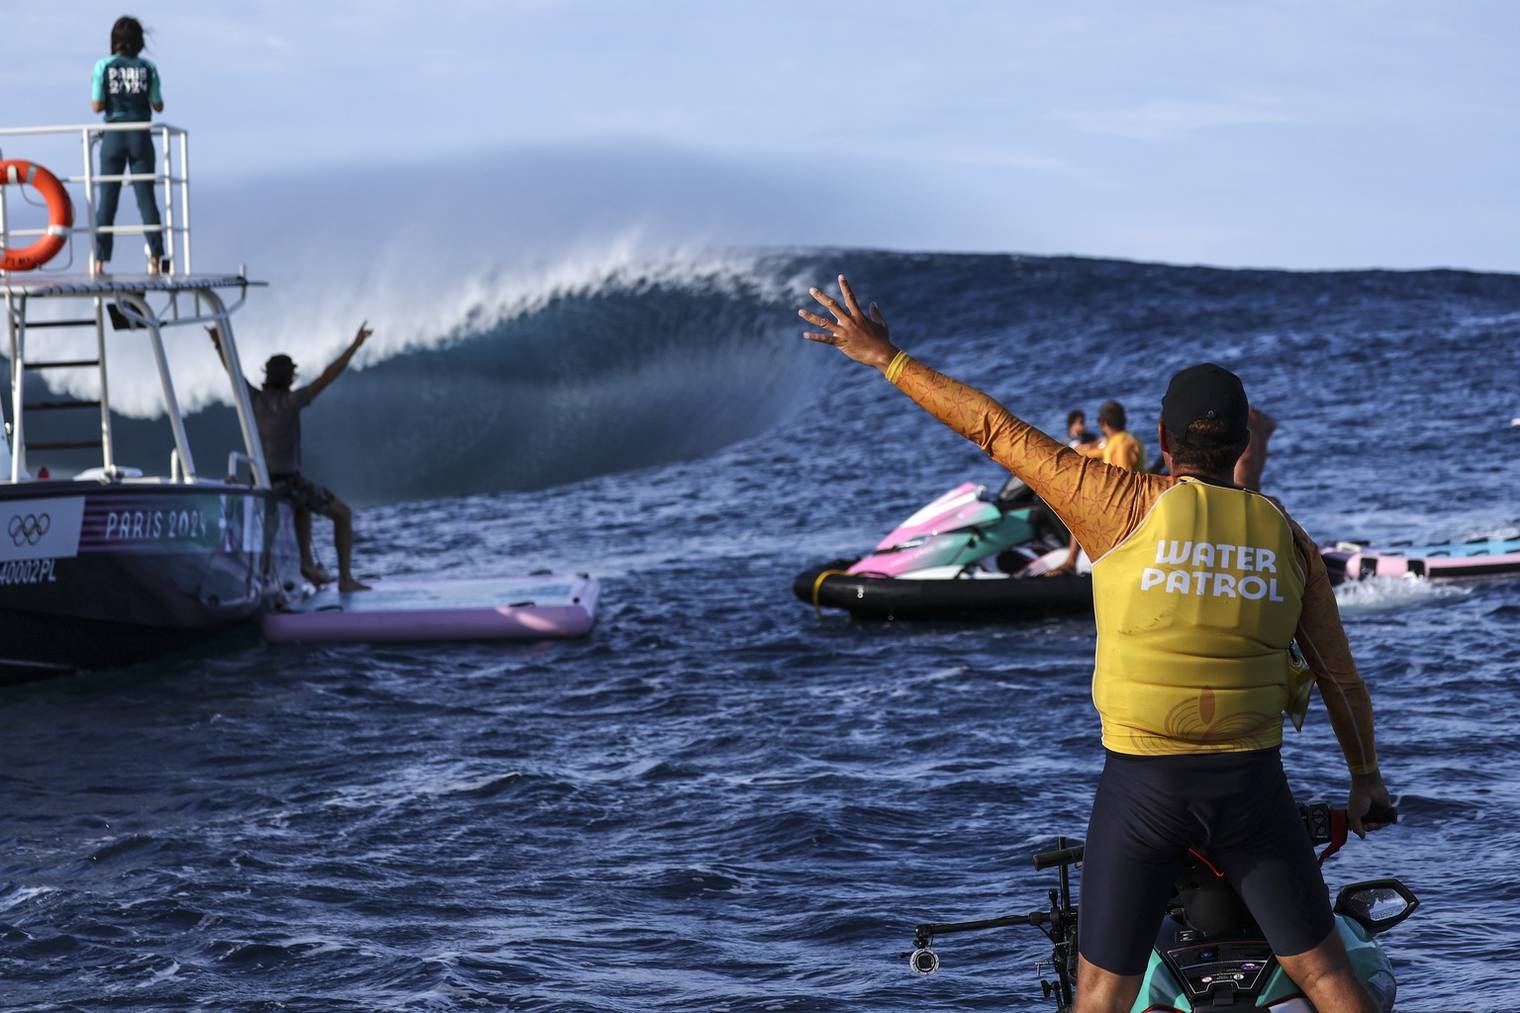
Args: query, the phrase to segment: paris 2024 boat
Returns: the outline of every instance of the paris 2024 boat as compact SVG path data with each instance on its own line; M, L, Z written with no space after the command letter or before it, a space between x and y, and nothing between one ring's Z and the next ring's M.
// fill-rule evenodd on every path
M165 204L162 225L97 225L92 205L100 183L140 181L96 174L91 151L106 131L144 128L135 123L0 130L6 153L19 149L83 161L81 175L56 176L37 161L0 160L0 296L5 312L11 382L0 449L0 681L134 662L254 618L299 593L301 582L291 506L270 487L230 317L257 285L241 273L197 273L192 267L187 133L164 123L149 128L164 160L151 177ZM206 473L189 442L169 361L168 334L177 330L204 348L203 326L219 327L239 442L223 472ZM155 365L171 448L166 460L123 462L113 435L108 363L119 358L143 358ZM167 256L139 273L105 274L94 260L95 238L107 230L124 235L160 231ZM33 187L47 202L48 224L31 228L17 216L25 202L7 202L21 187ZM90 399L47 396L40 379L55 388L93 387ZM54 270L48 262L66 252L88 269Z
M0 682L138 661L261 617L266 637L281 642L493 639L528 640L586 635L594 622L598 587L595 577L539 575L470 581L390 581L375 593L317 593L301 578L291 503L271 486L230 319L258 284L243 275L198 273L192 268L187 133L165 124L124 123L0 130L0 144L84 160L80 175L58 177L36 161L0 160L0 296L5 308L11 384L0 450ZM215 326L240 438L222 474L205 474L188 437L169 363L167 332L184 331L202 349L206 326ZM152 357L172 446L166 462L122 462L114 436L107 362L126 357ZM147 181L164 197L162 225L99 225L93 210L98 184ZM154 173L102 176L94 171L93 148L107 132L147 129L163 156ZM105 274L95 259L97 234L141 234L160 232L166 255L141 274ZM25 186L45 200L48 224L33 227L9 215L8 196ZM50 386L99 391L92 399L43 397L34 372L44 379L74 375ZM73 249L77 237L86 271L54 270L49 263ZM94 414L99 424L67 425L67 417Z

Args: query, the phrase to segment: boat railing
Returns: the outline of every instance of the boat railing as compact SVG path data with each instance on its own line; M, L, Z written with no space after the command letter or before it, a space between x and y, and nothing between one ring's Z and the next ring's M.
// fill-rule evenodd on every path
M239 481L239 470L240 466L246 467L249 477L250 484L258 484L258 465L252 456L236 450L228 452L226 480L232 482Z
M76 204L75 224L70 230L70 244L83 237L88 242L88 274L73 267L74 255L63 268L0 272L0 292L9 342L10 386L4 441L0 441L0 468L13 484L31 480L28 452L99 451L101 466L81 469L78 475L100 476L103 481L163 481L135 475L136 469L117 466L106 361L121 338L107 338L111 330L145 335L161 388L163 413L172 431L174 448L167 481L188 484L200 482L165 350L162 332L173 327L214 326L220 334L220 352L244 446L229 459L229 476L245 465L255 486L268 488L270 484L230 321L253 285L243 273L195 274L191 258L189 144L186 130L163 123L94 124L0 129L0 158L21 158L54 171L76 156L82 163L79 173L55 173ZM167 263L160 272L129 276L95 274L95 240L100 234L142 234L162 232ZM100 225L94 210L101 183L152 183L161 202L162 225ZM95 147L107 133L147 129L158 143L155 172L104 175L95 171ZM25 401L26 376L32 370L92 369L98 372L98 399ZM84 407L99 411L99 439L32 440L25 419L34 412ZM0 185L0 246L13 237L40 236L48 229L15 227L5 203L19 187ZM93 357L80 356L76 345L62 348L50 338L68 327L93 332ZM67 146L77 144L78 155L68 155ZM238 296L233 301L222 298L228 289Z
M70 238L82 235L88 239L87 264L95 266L96 237L101 234L130 235L162 234L168 271L188 274L193 270L190 219L189 131L167 123L127 123L104 123L0 129L0 158L10 158L11 138L77 138L82 165L79 173L58 174L78 210ZM161 204L161 225L129 224L99 225L95 211L99 186L105 182L126 185L151 181ZM96 167L95 150L109 132L138 132L147 130L158 143L157 168L153 173L100 174ZM6 187L0 187L0 247L10 248L12 237L38 237L48 233L47 227L9 228ZM53 168L45 160L27 157L31 161Z

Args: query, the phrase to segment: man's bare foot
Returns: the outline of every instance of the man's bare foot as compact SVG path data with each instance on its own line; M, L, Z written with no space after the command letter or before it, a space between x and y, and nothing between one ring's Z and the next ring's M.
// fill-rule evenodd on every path
M342 592L349 592L366 591L371 589L369 585L364 584L356 579L350 577L340 581L338 589Z
M333 578L322 569L320 565L314 564L304 565L301 569L302 576L316 587L320 587L333 582Z

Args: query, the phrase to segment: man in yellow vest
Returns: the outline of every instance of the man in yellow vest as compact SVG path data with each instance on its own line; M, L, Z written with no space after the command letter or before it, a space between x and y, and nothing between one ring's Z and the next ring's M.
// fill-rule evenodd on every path
M841 275L842 305L816 288L811 293L834 317L798 311L822 331L803 333L881 371L892 384L1026 482L1065 522L1092 558L1097 641L1092 693L1102 724L1105 759L1086 842L1080 900L1078 1012L1130 1010L1174 881L1189 847L1203 847L1239 893L1287 972L1321 1013L1377 1013L1354 974L1333 922L1328 895L1280 763L1284 710L1300 720L1311 680L1318 686L1351 776L1347 822L1360 835L1371 803L1390 804L1378 770L1370 699L1353 661L1317 546L1273 500L1233 485L1232 469L1249 441L1247 395L1233 372L1204 363L1174 375L1163 402L1159 437L1170 475L1155 475L1083 457L1009 413L993 399L908 357L892 343L885 320L874 304L864 313ZM1307 674L1291 652L1295 640L1308 666Z
M1143 443L1127 430L1127 413L1120 402L1110 400L1100 406L1098 417L1102 438L1101 442L1076 447L1077 452L1087 457L1100 459L1106 463L1137 470L1141 469L1145 462L1145 451Z

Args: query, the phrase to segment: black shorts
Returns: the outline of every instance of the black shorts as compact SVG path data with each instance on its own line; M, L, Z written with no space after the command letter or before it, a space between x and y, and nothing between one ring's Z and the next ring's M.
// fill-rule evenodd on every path
M299 473L283 473L270 475L273 490L290 500L296 509L331 517L338 501L336 496L328 489L307 479Z
M1296 955L1319 945L1335 927L1327 893L1307 831L1287 784L1278 748L1260 751L1182 756L1132 756L1107 751L1085 844L1079 903L1079 951L1089 962L1119 975L1143 974L1188 848L1196 848L1231 881L1277 955Z

